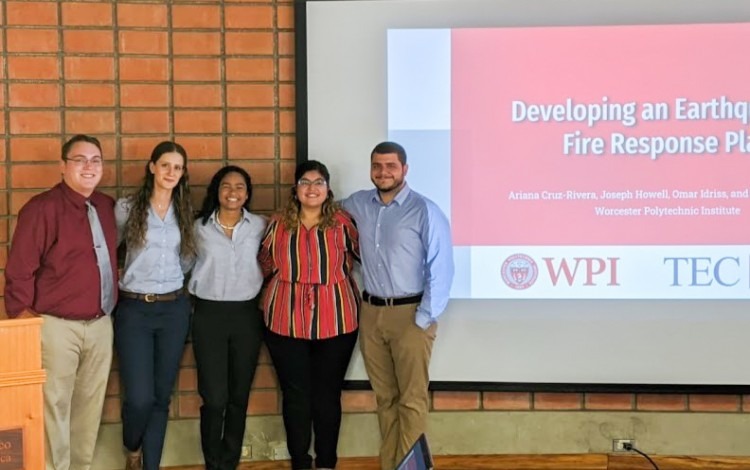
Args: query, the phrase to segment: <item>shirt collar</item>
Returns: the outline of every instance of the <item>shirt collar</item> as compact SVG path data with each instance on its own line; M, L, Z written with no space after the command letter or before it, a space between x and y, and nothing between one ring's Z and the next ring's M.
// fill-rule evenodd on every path
M250 212L243 208L242 210L243 212L243 219L249 222L251 221L251 216Z
M405 201L411 191L407 183L404 181L404 185L391 202L391 203L395 203L401 206ZM378 190L374 189L371 197L371 201L381 205L384 205L380 198Z
M82 209L86 208L86 202L89 201L96 207L96 198L94 198L95 192L88 198L75 191L63 181L59 185L59 186L64 197L76 207Z
M245 220L243 221L251 222L251 213L248 211L243 207L242 210L242 215L241 219ZM216 220L216 211L213 211L209 217L209 221L216 224L218 227L218 223Z

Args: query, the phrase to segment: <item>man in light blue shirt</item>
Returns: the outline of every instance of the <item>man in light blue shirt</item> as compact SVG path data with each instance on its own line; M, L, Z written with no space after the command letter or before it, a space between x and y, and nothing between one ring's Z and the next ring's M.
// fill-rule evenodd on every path
M376 189L356 192L343 202L345 209L351 213L358 225L365 291L360 316L360 345L368 375L377 399L379 423L382 441L380 451L381 469L392 470L421 434L425 432L428 409L429 362L437 328L437 319L447 306L454 270L450 226L446 217L435 203L410 189L404 180L408 170L405 150L398 143L384 142L377 145L371 153L371 179Z

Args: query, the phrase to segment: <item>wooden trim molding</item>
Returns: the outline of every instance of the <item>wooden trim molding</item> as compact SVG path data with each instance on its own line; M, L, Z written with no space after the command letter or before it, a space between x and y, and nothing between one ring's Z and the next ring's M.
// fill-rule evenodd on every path
M641 456L636 455L602 454L576 454L572 455L476 455L454 456L434 456L436 469L445 470L616 470L653 470L651 464ZM750 470L750 457L690 456L651 456L661 470ZM342 470L379 470L379 460L375 457L360 457L358 458L341 458L337 467ZM241 470L283 470L291 468L288 461L259 461L257 462L244 462L237 468ZM201 470L203 466L190 466L188 467L177 467L181 470Z

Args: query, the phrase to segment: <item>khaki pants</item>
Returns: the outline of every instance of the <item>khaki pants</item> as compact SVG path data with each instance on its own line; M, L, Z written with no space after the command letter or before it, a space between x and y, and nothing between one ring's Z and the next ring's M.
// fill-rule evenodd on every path
M426 331L415 325L416 304L392 307L378 307L363 301L360 316L360 345L367 372L377 400L377 411L382 442L380 449L381 469L392 470L403 457L421 434L425 432L429 405L429 363L438 325L434 322Z
M66 320L43 314L44 322L42 329L42 360L47 376L44 386L44 413L46 470L89 470L92 463L112 359L113 332L112 319L107 316L88 321Z

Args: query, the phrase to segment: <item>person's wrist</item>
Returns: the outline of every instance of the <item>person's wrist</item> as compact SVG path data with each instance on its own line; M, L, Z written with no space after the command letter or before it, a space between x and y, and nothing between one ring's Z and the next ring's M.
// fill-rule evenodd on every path
M425 330L431 325L433 321L431 317L424 311L418 310L416 315L415 322L421 329Z

